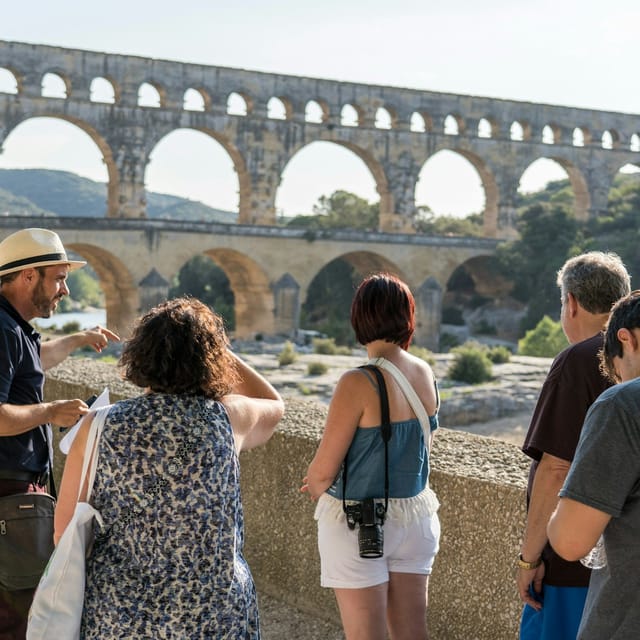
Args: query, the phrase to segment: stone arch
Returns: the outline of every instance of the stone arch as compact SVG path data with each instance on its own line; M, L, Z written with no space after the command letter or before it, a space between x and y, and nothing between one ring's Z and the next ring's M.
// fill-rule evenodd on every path
M226 112L228 115L241 116L248 116L253 110L253 102L248 93L243 91L233 91L228 94L226 105Z
M573 209L575 218L579 220L584 221L588 219L591 206L591 198L587 181L582 171L570 160L555 152L541 157L552 160L562 167L566 172L574 194L574 205ZM525 169L538 159L536 157Z
M531 140L532 134L531 128L530 124L526 121L520 120L515 120L511 123L509 134L510 140L515 141L526 141Z
M443 131L445 135L461 135L464 131L464 122L462 118L457 114L448 114L444 119Z
M499 267L496 256L474 256L452 267L447 279L443 296L442 309L443 332L453 335L458 342L463 342L473 336L484 336L515 342L520 336L520 321L524 312L524 306L509 296L513 288L513 283L507 278Z
M630 151L635 152L640 152L640 136L636 133L635 133L631 135L629 142L629 147Z
M71 94L71 82L69 76L58 70L50 70L43 74L41 82L41 96L46 98L63 99L69 98Z
M258 333L272 334L274 330L274 298L267 276L259 265L247 256L235 250L222 248L205 250L203 253L216 263L225 273L228 279L234 295L235 305L235 320L236 324L235 337L244 339L253 337Z
M145 175L149 165L148 161L154 150L163 139L172 134L182 131L194 131L204 134L219 143L231 159L233 167L238 179L238 222L248 224L250 220L251 202L251 177L247 168L245 160L241 152L229 137L218 131L204 127L186 126L173 128L166 127L157 130L155 137L147 139L145 170Z
M340 124L343 126L347 126L356 127L360 126L363 120L363 110L356 105L347 102L342 108L340 114Z
M619 147L620 137L618 133L615 129L610 129L604 131L601 138L601 145L603 149L611 150Z
M11 94L18 94L21 90L21 84L19 78L12 69L5 67L0 67L0 93Z
M483 221L484 235L488 237L496 237L498 230L498 217L499 191L496 179L492 171L482 157L468 150L452 147L443 146L438 151L447 151L461 156L471 164L479 176L485 196L485 204L483 216ZM433 157L433 154L427 161Z
M42 112L31 115L18 121L12 122L10 127L6 131L5 140L22 124L34 119L43 118L51 118L64 121L75 126L86 134L92 141L97 146L107 170L107 206L106 217L116 217L118 209L118 191L120 180L119 173L115 161L113 151L108 141L92 126L84 120L66 114L55 113L51 112L45 108Z
M166 100L166 92L161 85L152 81L145 81L139 85L137 96L137 107L156 108L164 107Z
M201 112L210 110L212 102L210 94L206 90L201 88L190 87L185 90L183 97L183 110L188 111L199 111Z
M386 257L372 251L362 250L334 255L318 268L301 288L300 297L302 304L302 316L307 318L304 328L312 329L320 327L327 318L333 318L333 323L343 330L338 332L334 326L332 333L337 334L338 342L346 342L354 337L349 321L349 311L354 291L358 284L367 276L379 272L386 272L394 274L406 281L405 275L394 262Z
M271 119L284 120L291 120L293 116L293 106L290 99L283 96L272 96L267 103L267 117Z
M416 111L411 114L410 119L409 125L410 131L417 133L423 133L427 132L427 122L424 115L421 113Z
M496 138L499 132L498 127L497 121L489 116L481 118L478 122L477 132L478 138Z
M112 104L119 102L120 98L120 89L113 79L109 77L100 76L92 79L89 91L89 100L92 102Z
M591 135L589 129L586 127L574 127L572 134L572 146L583 147L591 143Z
M397 115L394 109L387 106L383 106L378 108L375 113L374 127L380 129L392 129L396 128L397 122Z
M560 141L560 129L557 125L550 123L547 124L542 127L541 139L542 143L551 145L556 144Z
M380 196L380 221L384 220L385 215L388 217L394 213L393 208L393 197L389 191L388 182L384 169L380 162L368 151L357 145L343 140L309 140L307 143L299 145L293 149L283 165L280 173L281 177L287 166L295 157L300 152L307 147L315 143L320 143L342 147L350 151L363 162L370 173L373 177L377 192Z
M65 242L66 248L80 254L93 268L98 276L100 284L105 296L107 327L115 332L122 338L126 338L130 333L134 322L140 313L140 303L138 287L133 275L122 261L111 253L98 246L83 243Z
M305 122L316 124L324 123L328 121L330 113L327 101L319 98L308 100L305 106L304 117Z

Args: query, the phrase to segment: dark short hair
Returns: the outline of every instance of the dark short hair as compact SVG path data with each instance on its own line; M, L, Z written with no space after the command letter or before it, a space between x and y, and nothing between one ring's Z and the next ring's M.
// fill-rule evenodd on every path
M159 304L139 319L130 338L125 345L119 362L125 379L140 387L147 388L160 393L201 395L217 400L230 392L238 380L235 360L228 350L228 341L221 317L195 298L181 297Z
M623 328L630 330L640 328L640 290L636 290L618 301L613 307L605 330L603 347L600 353L600 364L602 372L614 382L619 382L613 363L614 357L622 357L623 353L622 344L618 338L618 331Z
M630 277L621 259L617 254L592 251L574 257L568 260L558 272L557 283L561 290L562 302L566 300L567 294L571 293L579 304L588 312L594 314L608 313L614 303L630 292Z
M351 307L351 323L359 343L363 345L379 339L399 345L404 349L408 348L415 329L415 302L412 294L408 286L396 276L386 273L378 273L370 276L363 280L356 291Z

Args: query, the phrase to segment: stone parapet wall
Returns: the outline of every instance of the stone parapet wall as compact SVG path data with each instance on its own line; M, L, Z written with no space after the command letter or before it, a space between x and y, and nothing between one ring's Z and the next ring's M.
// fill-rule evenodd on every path
M441 546L430 583L429 624L433 640L510 640L516 637L520 610L514 579L514 563L525 518L525 491L528 462L517 447L500 441L441 428L434 441L431 483L441 501L440 517L442 526ZM245 551L260 592L269 593L304 611L339 622L339 617L332 592L319 586L319 565L313 503L299 491L301 480L316 449L326 413L326 406L306 401L288 401L285 416L277 432L266 446L241 454L242 486L246 533ZM117 379L114 367L89 360L69 360L49 373L45 389L46 399L86 397L109 385L113 399L129 396L139 391ZM58 452L56 469L59 474L63 456Z

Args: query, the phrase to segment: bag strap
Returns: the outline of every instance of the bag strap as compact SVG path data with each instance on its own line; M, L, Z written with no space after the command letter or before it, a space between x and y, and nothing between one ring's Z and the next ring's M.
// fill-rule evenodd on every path
M57 491L54 478L54 474L53 459L52 455L53 445L52 441L49 437L49 432L50 426L45 424L43 428L45 440L47 448L49 475L48 479L49 489L50 495L57 501Z
M382 357L369 359L368 364L373 365L389 372L394 378L400 387L413 410L422 427L426 448L428 444L431 434L430 423L428 414L417 393L404 374L398 367L388 360ZM437 407L439 409L439 396L436 385Z
M78 495L78 501L83 487L85 478L89 479L86 499L87 503L91 495L97 469L98 450L99 442L106 417L112 405L107 405L96 410L88 432L84 455Z
M385 502L385 515L388 508L389 490L388 443L392 435L387 387L383 375L375 365L367 364L358 368L367 369L373 372L378 382L381 410L381 434L384 444L385 476L384 482ZM348 456L348 452L344 459L342 476L343 484L343 509L346 513L346 487L348 471L348 466L347 462Z

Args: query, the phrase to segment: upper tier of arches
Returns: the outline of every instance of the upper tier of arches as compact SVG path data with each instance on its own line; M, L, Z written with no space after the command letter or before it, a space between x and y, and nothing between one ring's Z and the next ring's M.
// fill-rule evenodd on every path
M62 99L74 98L96 103L209 112L297 121L320 125L412 131L417 134L437 134L574 146L591 146L640 152L640 117L625 114L389 87L374 86L142 58L0 41L0 92Z

